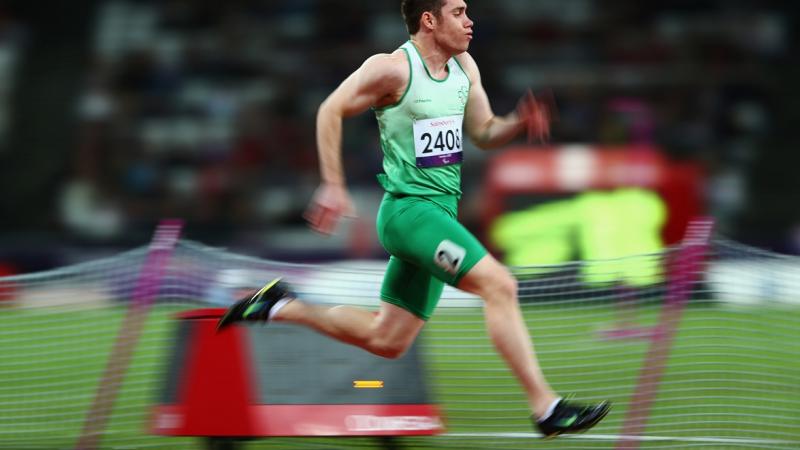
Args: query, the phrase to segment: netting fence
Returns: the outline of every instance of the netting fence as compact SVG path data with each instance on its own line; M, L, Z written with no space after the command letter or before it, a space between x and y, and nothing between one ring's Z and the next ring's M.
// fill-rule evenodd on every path
M718 238L712 242L701 264L687 264L681 248L612 261L577 262L560 266L514 268L520 284L520 302L546 376L557 390L585 401L611 399L615 406L609 416L589 433L546 442L545 448L800 448L800 258L773 254ZM148 256L146 247L101 260L44 272L0 279L0 449L75 448ZM376 306L384 262L357 261L319 265L289 264L244 256L182 240L162 273L156 297L137 342L100 441L102 448L198 448L198 439L155 436L148 434L149 413L161 387L173 339L175 313L195 308L227 305L237 296L275 276L285 276L306 301ZM447 287L438 310L419 338L434 400L443 406L448 432L442 436L402 438L392 444L405 448L514 449L543 448L530 425L525 398L507 368L495 353L484 328L481 300ZM367 438L268 438L243 444L245 448L381 448L388 444ZM676 276L687 277L685 302L675 301Z

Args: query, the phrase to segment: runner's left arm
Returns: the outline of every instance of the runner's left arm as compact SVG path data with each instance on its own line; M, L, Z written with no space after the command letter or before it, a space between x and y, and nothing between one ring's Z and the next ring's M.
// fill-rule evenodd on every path
M504 116L498 116L493 112L486 92L482 85L480 73L476 63L470 55L466 52L457 57L470 79L471 85L469 98L467 104L464 124L466 133L474 144L482 149L491 149L500 147L506 144L522 133L526 134L529 142L533 140L545 141L549 137L550 127L550 116L548 108L542 103L536 100L529 90L519 101L516 110Z

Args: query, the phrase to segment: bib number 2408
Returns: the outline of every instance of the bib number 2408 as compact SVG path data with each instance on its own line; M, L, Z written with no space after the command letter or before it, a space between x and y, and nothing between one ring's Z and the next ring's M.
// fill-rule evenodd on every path
M416 163L417 167L432 167L443 166L458 163L463 160L462 145L462 129L463 115L450 116L414 121L414 132Z
M452 151L455 149L461 149L461 141L460 130L456 129L457 130L447 130L446 133L442 131L439 131L435 139L435 143L433 136L427 132L422 134L421 138L426 141L424 150L421 152L424 154L429 154L434 153L435 150L439 152Z

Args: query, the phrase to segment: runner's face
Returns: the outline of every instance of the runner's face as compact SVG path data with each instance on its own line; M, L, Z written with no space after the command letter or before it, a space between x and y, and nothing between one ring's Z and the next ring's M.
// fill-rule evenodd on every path
M472 39L473 28L473 21L469 19L466 12L467 6L463 0L447 0L441 11L441 18L437 20L439 25L436 30L437 39L441 45L452 50L453 54L459 54L467 51L469 44Z

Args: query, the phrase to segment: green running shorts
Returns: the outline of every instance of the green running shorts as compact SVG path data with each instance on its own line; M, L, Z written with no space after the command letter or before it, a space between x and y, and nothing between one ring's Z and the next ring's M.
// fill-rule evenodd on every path
M439 300L445 283L455 286L471 268L488 253L484 246L462 225L457 221L457 197L448 195L424 197L414 196L403 196L386 193L383 198L377 218L377 232L381 244L391 255L381 290L382 300L400 307L425 320L429 319Z

